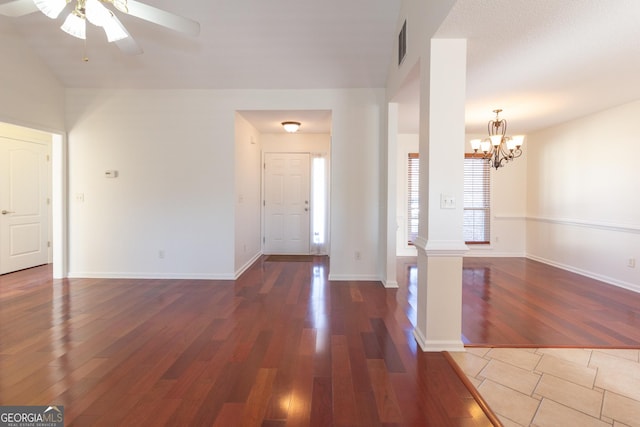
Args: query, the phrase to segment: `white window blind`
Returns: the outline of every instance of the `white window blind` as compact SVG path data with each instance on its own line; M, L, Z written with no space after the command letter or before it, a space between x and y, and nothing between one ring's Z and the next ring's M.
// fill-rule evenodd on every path
M473 154L465 154L464 173L464 227L463 232L465 242L469 244L486 244L490 243L490 169L488 162L484 159L478 157L474 157Z
M409 153L408 157L407 172L408 170L407 207L407 229L408 243L413 245L413 240L417 237L418 233L419 209L419 157L418 153Z

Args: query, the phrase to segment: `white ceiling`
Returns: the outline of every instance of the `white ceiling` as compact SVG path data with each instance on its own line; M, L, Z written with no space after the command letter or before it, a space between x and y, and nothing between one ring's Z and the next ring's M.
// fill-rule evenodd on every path
M66 87L194 89L302 89L384 87L395 42L400 0L195 0L179 2L164 0L145 0L147 4L199 21L202 29L199 37L186 36L129 16L117 15L144 50L143 56L125 56L96 29L88 32L86 51L90 62L82 62L85 51L83 43L59 30L62 18L53 21L38 13L18 18L0 17L0 25L13 26ZM471 132L484 132L494 108L502 108L512 132L527 132L640 98L640 0L458 0L436 36L468 38L467 128ZM404 117L402 132L417 131L418 81L410 79L398 97ZM243 112L262 132L283 120L295 120L293 112ZM330 117L325 111L299 112L307 120L330 123ZM310 123L301 130L320 129Z
M101 29L88 24L87 49L88 63L83 63L84 41L69 36L59 29L64 16L51 20L39 12L16 18L3 18L0 24L12 23L50 68L65 87L177 88L182 89L299 89L361 87L384 87L392 48L400 0L192 0L188 1L142 0L142 2L197 21L201 24L201 34L196 37L181 34L119 12L117 16L145 52L138 56L123 55L114 44L108 44Z
M459 0L437 34L440 38L463 37L468 39L468 63L466 118L468 132L486 132L486 122L493 118L492 109L503 108L502 116L509 120L510 133L525 133L589 114L640 98L640 0Z

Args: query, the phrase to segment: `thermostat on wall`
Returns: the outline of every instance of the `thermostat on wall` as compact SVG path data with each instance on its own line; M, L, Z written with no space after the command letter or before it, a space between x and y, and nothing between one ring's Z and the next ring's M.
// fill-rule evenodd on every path
M105 171L105 177L108 178L117 178L118 176L118 171L116 170L109 170Z

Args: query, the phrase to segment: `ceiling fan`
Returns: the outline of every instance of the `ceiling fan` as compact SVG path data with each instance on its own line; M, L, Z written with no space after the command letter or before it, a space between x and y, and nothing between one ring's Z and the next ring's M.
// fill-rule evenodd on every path
M134 0L12 0L0 5L0 15L12 17L19 17L40 11L50 18L55 19L66 9L71 9L61 27L62 30L75 37L86 40L86 20L96 26L103 28L109 42L114 42L123 53L135 55L143 52L141 48L132 37L113 11L104 4L111 5L115 10L164 27L193 36L199 35L201 25L195 21ZM70 5L74 6L72 10Z

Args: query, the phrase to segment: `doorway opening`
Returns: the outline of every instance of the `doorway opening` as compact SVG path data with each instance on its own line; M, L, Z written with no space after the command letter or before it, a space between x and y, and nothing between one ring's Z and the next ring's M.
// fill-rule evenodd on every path
M64 139L63 135L20 126L8 123L0 122L0 162L2 162L2 188L0 188L0 207L3 213L0 218L0 272L7 273L44 264L53 264L53 278L66 278L66 253L65 222Z
M257 236L260 254L284 254L325 255L329 254L330 218L331 110L244 110L237 112L236 127L236 176L240 185L236 185L236 197L243 202L239 209L248 209L249 199L246 195L250 192L248 183L251 178L259 192L259 229L250 233L252 226L244 222L242 227L236 227L236 268L242 267L242 261L249 262L251 255L242 253L247 247L252 247L251 240ZM293 120L302 123L297 133L287 133L281 123ZM259 153L259 169L254 169L254 153ZM249 177L257 170L260 174L254 179ZM236 219L243 212L237 210Z

